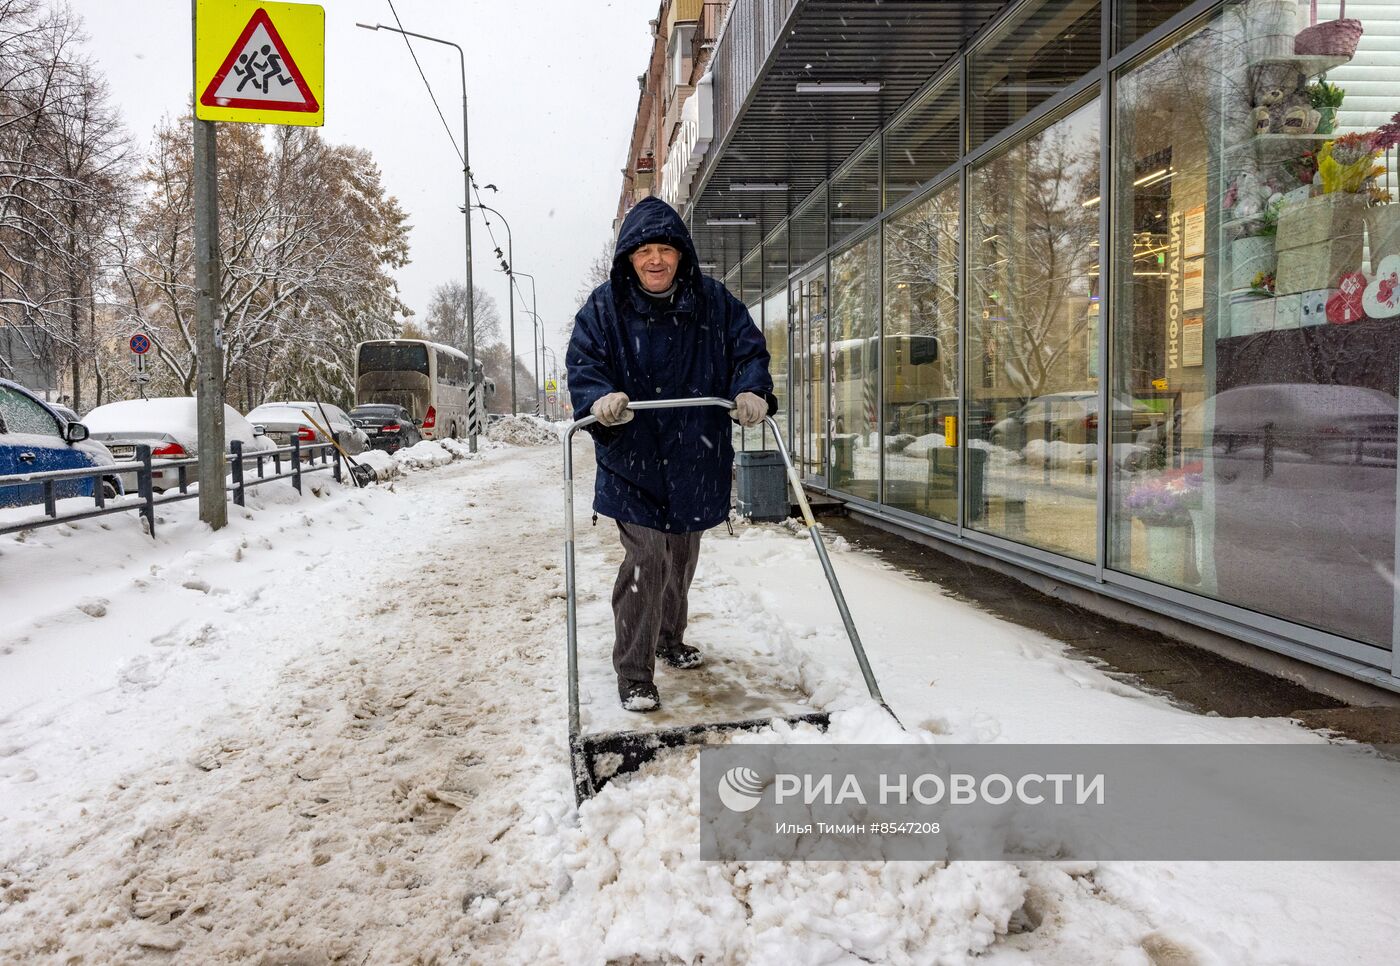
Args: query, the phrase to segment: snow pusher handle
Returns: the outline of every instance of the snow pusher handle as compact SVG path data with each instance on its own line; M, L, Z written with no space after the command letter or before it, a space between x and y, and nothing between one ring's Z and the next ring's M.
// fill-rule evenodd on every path
M574 499L572 448L574 433L599 421L596 416L589 415L570 424L563 437L566 539L565 558L568 689L570 736L576 740L580 731L578 698ZM772 416L765 416L764 421L771 431L786 469L787 478L798 503L871 698L893 715L883 699L800 480L776 422ZM631 401L626 408L635 411L703 407L736 408L733 401L719 397L697 397L679 399Z

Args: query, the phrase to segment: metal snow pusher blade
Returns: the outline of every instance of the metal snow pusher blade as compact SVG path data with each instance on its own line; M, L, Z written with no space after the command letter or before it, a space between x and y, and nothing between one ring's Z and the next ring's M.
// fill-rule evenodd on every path
M581 734L578 685L574 502L572 447L575 432L598 421L591 415L570 424L563 438L566 537L565 558L569 740L574 787L578 804L594 796L612 777L633 772L667 749L721 742L728 731L759 730L780 719L792 724L809 724L825 730L829 723L829 713L819 712L790 717L775 715L771 717L652 730L624 731L587 735ZM800 508L871 698L895 717L883 700L796 470L774 418L764 417L786 468L787 478ZM629 402L628 408L635 411L710 406L733 410L734 402L718 397L694 398Z

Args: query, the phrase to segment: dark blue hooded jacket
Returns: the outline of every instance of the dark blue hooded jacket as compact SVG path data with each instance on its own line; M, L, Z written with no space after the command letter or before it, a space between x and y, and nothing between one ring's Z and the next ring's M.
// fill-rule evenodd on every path
M634 207L623 222L609 281L594 290L577 315L566 359L575 420L588 415L595 401L612 392L625 392L631 401L712 396L731 399L748 390L768 399L770 412L776 409L765 341L744 305L715 280L703 276L690 235L679 215L661 199L645 198ZM733 423L723 408L696 408L637 412L631 422L615 427L592 426L598 463L594 507L600 515L670 533L706 530L725 520L729 511L733 453L731 437ZM651 241L668 244L682 252L675 293L665 301L644 295L627 256Z

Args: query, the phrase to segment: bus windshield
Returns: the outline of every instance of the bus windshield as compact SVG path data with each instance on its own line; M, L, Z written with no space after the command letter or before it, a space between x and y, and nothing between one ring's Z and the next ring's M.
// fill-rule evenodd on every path
M362 374L370 372L416 372L428 376L429 370L427 347L421 343L409 343L399 344L380 342L361 344L357 371Z

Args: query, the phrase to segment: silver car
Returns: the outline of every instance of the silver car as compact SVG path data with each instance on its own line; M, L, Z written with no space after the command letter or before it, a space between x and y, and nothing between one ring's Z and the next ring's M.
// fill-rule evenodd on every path
M250 411L246 418L252 425L262 427L267 437L278 447L290 446L294 436L303 446L328 442L316 428L315 423L327 428L342 449L351 456L358 455L371 447L369 438L342 409L331 404L302 401L267 402Z
M195 458L198 454L197 401L193 396L168 398L127 400L100 406L88 413L82 422L90 431L92 439L104 443L118 462L135 460L137 444L151 446L153 459L164 460ZM225 452L234 439L241 442L245 453L250 454L274 448L236 410L225 404ZM179 468L164 468L152 474L153 487L158 493L179 485ZM125 492L136 492L137 483L135 471L120 475ZM198 474L194 466L186 469L187 483L195 483Z

